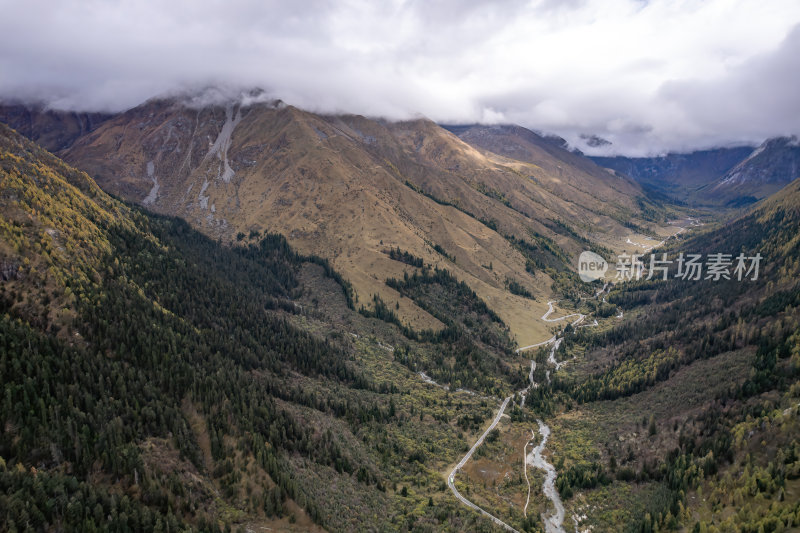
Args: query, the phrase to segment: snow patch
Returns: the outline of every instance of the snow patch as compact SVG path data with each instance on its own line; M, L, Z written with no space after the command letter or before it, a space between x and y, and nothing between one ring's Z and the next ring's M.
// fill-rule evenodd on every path
M759 155L764 152L767 146L767 143L765 142L754 150L740 165L749 161L753 159Z
M324 140L328 138L328 135L319 129L315 126L312 125L312 127L315 132L320 140Z
M739 183L744 181L742 170L746 165L749 162L765 151L767 147L768 141L766 141L758 147L746 158L736 165L719 183L719 185L726 185Z

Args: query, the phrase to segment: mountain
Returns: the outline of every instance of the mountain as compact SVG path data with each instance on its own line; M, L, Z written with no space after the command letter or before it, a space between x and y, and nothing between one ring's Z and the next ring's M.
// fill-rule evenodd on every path
M569 195L573 187L581 191L586 191L604 202L615 203L626 197L631 198L641 197L641 190L630 182L594 164L590 159L569 150L566 141L558 137L544 136L519 126L509 125L484 126L479 125L467 126L444 126L465 142L477 148L516 160L522 161L538 166L548 175L557 177L559 185L565 186L559 191L565 195Z
M49 109L42 105L33 105L0 101L0 122L5 123L23 135L32 140L51 152L56 152L67 148L78 138L92 131L105 121L112 117L112 114L95 112L73 112Z
M708 185L708 196L725 198L728 204L748 203L769 196L800 176L800 142L796 136L769 138L744 159L726 173L717 181Z
M543 391L543 405L552 413L547 422L552 431L547 446L559 451L557 488L565 499L566 515L576 515L579 529L630 531L694 530L764 531L795 528L800 517L800 504L794 495L800 488L800 431L798 393L800 389L800 245L796 229L800 223L800 178L735 219L674 242L654 256L672 261L667 277L615 285L607 300L623 309L625 318L609 329L577 331L558 352L557 360L566 360L572 370L556 374L551 389ZM699 253L704 270L697 280L678 276L678 255ZM730 254L731 263L715 276L708 265L717 254ZM739 253L743 256L748 270L759 256L758 269L735 273Z
M498 318L473 294L441 271L426 270L402 289L448 323L448 335L421 340L403 337L401 328L351 310L348 286L323 258L298 255L280 235L266 234L245 244L222 245L175 218L156 215L108 196L91 178L0 124L0 375L3 385L0 419L0 518L7 531L228 531L232 528L257 531L486 530L485 520L449 496L440 474L475 439L496 400L523 381ZM451 306L443 310L431 298L445 293ZM419 379L422 371L440 381L438 387Z
M757 148L748 147L722 148L648 158L608 157L590 157L599 165L630 176L645 186L675 199L698 205L736 207L753 203L774 193L800 175L800 145L796 136L769 138Z
M674 198L685 201L693 197L694 191L717 180L753 152L753 147L742 146L731 148L722 148L684 153L670 153L663 156L634 158L621 156L607 157L589 157L600 166L611 169L631 177L646 186Z
M445 267L468 285L495 310L522 344L533 342L546 333L543 323L531 319L541 314L554 282L566 287L570 260L587 247L587 235L603 247L617 246L635 228L649 225L642 210L643 192L632 180L607 173L583 158L553 146L523 160L476 149L431 121L420 119L396 123L356 116L322 116L276 102L230 101L195 104L196 100L177 97L155 99L110 119L62 152L64 159L92 175L103 189L160 213L178 215L212 237L230 241L267 231L282 233L300 252L325 257L354 284L357 304L374 309L374 294L393 308L403 322L416 329L444 327L440 321L386 284L386 279L401 277L406 266L390 258L389 251L398 248L434 266Z

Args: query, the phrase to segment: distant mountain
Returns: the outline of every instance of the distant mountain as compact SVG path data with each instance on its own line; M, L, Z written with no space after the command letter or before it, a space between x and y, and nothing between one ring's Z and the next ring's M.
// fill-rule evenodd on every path
M742 146L731 148L722 148L684 153L670 153L664 156L636 158L620 156L610 157L591 156L590 159L602 167L611 169L629 176L649 187L672 197L682 200L693 198L696 190L715 181L752 153L753 147Z
M744 159L724 174L720 179L698 192L712 197L724 199L728 204L747 203L769 196L800 176L800 142L796 136L768 139Z
M735 207L752 203L774 193L800 175L800 144L796 136L771 138L757 148L747 147L723 148L645 158L611 157L590 157L599 165L630 176L642 184L674 198L696 204Z
M463 141L473 146L499 155L537 165L549 173L558 176L563 176L578 183L601 183L613 189L618 188L620 194L630 195L632 191L625 181L595 164L590 159L570 150L567 142L560 137L543 135L517 125L494 125L490 126L480 125L452 126L445 125L444 127L454 133Z
M0 102L0 121L8 125L24 136L34 141L49 151L54 152L68 148L77 138L92 131L105 121L112 117L112 114L63 111L49 109L42 105L30 105L7 102Z
M374 294L395 308L402 321L416 328L443 327L439 321L386 284L386 278L402 277L407 267L389 256L389 250L399 248L432 265L445 266L464 281L499 314L521 341L538 339L544 331L531 321L533 297L548 298L554 279L565 277L570 259L586 248L588 235L602 244L616 242L634 226L647 224L642 209L643 191L633 180L613 174L543 138L523 144L527 152L507 154L478 149L427 119L394 123L357 116L322 116L276 102L249 103L234 101L198 104L196 99L156 99L113 117L61 153L67 161L91 174L104 189L161 213L181 216L209 235L229 241L268 231L282 233L298 250L327 257L354 284L360 305L372 307ZM519 137L535 134L522 130ZM524 287L511 293L507 287Z

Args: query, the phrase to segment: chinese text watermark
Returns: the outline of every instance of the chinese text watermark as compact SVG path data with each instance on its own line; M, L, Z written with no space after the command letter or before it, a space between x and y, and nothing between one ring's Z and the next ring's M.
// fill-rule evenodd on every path
M617 256L614 280L624 281L645 279L649 280L656 279L708 280L717 281L721 280L754 281L758 279L760 265L763 258L760 253L750 256L743 253L736 255L724 253L710 253L706 255L680 252L676 257L669 258L667 253L646 255L622 253ZM590 251L585 251L579 257L578 272L581 279L586 282L602 279L608 269L608 263L604 258Z

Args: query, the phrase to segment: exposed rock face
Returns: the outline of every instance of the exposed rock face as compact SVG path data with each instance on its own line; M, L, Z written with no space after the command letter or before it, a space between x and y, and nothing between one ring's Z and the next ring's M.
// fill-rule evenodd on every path
M0 258L0 280L5 281L16 279L18 278L18 270L20 265L18 261Z

